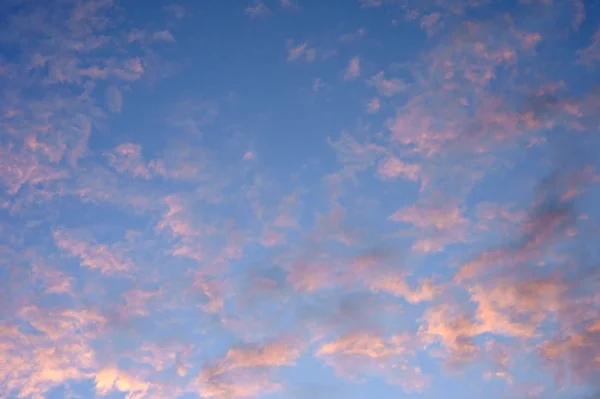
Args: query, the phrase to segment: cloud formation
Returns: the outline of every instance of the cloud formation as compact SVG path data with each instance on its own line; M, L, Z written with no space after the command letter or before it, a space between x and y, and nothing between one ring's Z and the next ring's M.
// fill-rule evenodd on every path
M0 7L0 135L0 398L73 398L316 398L479 397L592 398L600 393L600 277L597 266L600 98L597 71L600 58L599 11L585 1L357 0L343 4L282 0L145 4L141 14L134 4L105 0L35 2L10 0Z

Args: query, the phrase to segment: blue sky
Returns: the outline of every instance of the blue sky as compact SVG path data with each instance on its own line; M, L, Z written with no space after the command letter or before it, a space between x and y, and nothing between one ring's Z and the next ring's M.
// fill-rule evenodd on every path
M5 0L0 6L0 398L176 398L181 399L302 398L595 398L600 390L600 277L597 270L600 97L600 8L594 2L578 0L225 0L221 1Z

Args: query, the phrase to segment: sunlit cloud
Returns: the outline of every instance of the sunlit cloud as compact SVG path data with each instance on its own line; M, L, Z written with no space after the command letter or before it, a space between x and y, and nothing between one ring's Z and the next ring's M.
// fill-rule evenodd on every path
M599 11L586 1L358 0L343 4L290 0L218 2L209 7L193 1L137 5L112 0L62 1L49 4L12 0L2 9L0 75L0 397L10 399L122 397L128 399L181 398L456 397L562 397L588 399L600 392L600 276L597 269L600 97L596 78L600 57Z

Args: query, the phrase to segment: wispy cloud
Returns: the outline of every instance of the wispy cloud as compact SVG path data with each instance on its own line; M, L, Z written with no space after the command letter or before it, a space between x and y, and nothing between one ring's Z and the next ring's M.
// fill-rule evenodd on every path
M380 7L383 3L383 0L359 0L359 3L361 7L366 8Z
M402 3L394 0L355 1L347 11L332 3L267 0L198 8L198 3L146 5L141 20L126 1L53 2L52 6L11 1L4 9L0 38L4 51L0 63L0 396L21 398L118 396L134 399L158 398L357 397L435 396L441 388L448 397L541 397L559 395L579 399L600 392L600 304L597 250L599 166L597 160L600 93L595 84L599 37L594 26L598 12L583 1L519 1L502 10L487 1L463 0Z
M381 95L390 97L400 92L406 90L407 86L402 80L396 78L386 79L383 70L375 75L368 81L369 85L375 87Z
M381 103L379 99L380 98L374 97L373 98L369 100L367 104L366 109L368 113L376 113L380 110L381 106Z
M309 46L308 42L304 42L299 44L294 45L292 42L288 42L288 61L295 61L304 59L306 61L310 62L316 60L316 50Z
M348 65L344 74L344 79L347 80L353 80L359 77L361 72L360 59L359 57L355 57L350 60Z
M283 8L284 10L295 11L299 11L300 9L300 7L292 0L279 0L279 3L282 9Z
M262 2L261 1L257 1L256 3L247 7L244 11L250 18L255 18L264 17L269 15L272 13L270 9Z
M123 101L123 97L122 94L118 88L114 86L110 86L112 87L107 88L105 94L106 105L110 111L118 113L121 112L122 105Z

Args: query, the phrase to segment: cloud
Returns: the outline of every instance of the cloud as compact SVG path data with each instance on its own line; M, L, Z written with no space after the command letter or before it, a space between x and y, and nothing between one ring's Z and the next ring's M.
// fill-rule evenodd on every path
M359 57L355 57L350 60L346 70L344 74L344 79L347 80L353 80L359 77L360 75L361 70L360 63L360 59Z
M421 18L421 27L426 30L428 35L431 36L435 34L439 29L441 24L440 19L441 16L440 13L435 12L425 16Z
M183 19L186 15L187 14L186 9L182 6L178 4L170 4L166 6L165 5L164 10L171 14L177 19Z
M339 162L343 164L347 172L354 173L359 171L363 171L374 165L377 159L387 151L385 147L369 142L362 144L355 139L347 132L342 132L338 140L328 139L330 145L336 152Z
M304 42L296 45L294 45L290 42L288 45L288 58L287 58L290 62L299 60L303 59L309 62L314 61L316 57L316 49L309 47L308 42Z
M359 3L362 8L374 8L379 7L383 4L383 0L359 0Z
M412 353L410 336L395 335L385 339L376 332L364 331L358 331L343 336L336 340L324 343L316 350L316 356L325 360L329 365L333 367L338 375L348 378L359 378L364 375L375 376L381 373L388 383L402 385L406 392L420 391L428 385L428 380L418 367L411 366L403 359Z
M378 175L384 178L389 179L393 179L403 175L408 179L414 181L418 180L418 178L420 171L420 166L416 164L406 164L399 159L394 157L388 157L379 163L377 170Z
M112 77L127 81L134 81L140 79L145 70L141 61L139 58L131 58L131 59L119 62L118 61L118 66L116 62L107 62L102 66L95 65L79 69L78 74L83 77L89 78L95 80L104 80Z
M291 229L298 228L299 226L298 218L295 213L294 210L297 206L298 201L297 194L290 194L282 199L281 203L278 208L278 213L273 223L274 226L280 228L286 228Z
M203 129L212 124L218 117L220 113L220 107L218 102L214 101L181 101L183 102L176 103L171 115L167 118L167 122L174 127L195 135L200 135Z
M300 356L300 351L296 348L291 343L283 341L278 341L259 346L242 348L233 348L228 351L225 357L219 366L231 370L239 368L281 367L294 365L296 359Z
M413 204L411 207L400 209L393 213L389 218L390 221L407 223L414 226L414 234L417 240L413 243L413 250L420 252L440 252L448 245L466 240L469 222L463 215L459 208L448 206L438 208L429 206L419 207Z
M188 210L184 200L177 196L171 195L163 199L167 209L162 218L158 223L156 227L157 231L170 230L171 234L175 236L180 236L186 238L192 237L200 235L200 231L195 227L190 219Z
M406 90L407 86L402 80L395 78L390 79L386 79L383 70L372 77L368 82L369 85L375 87L381 95L389 97Z
M69 174L66 170L43 164L35 156L30 153L19 151L15 151L9 146L0 149L0 156L2 156L2 161L0 161L0 180L4 185L8 194L13 195L18 194L24 186L35 186L51 184L58 181L66 178ZM43 146L33 139L29 144L35 149L47 150Z
M284 241L285 237L282 233L272 230L270 230L265 232L262 236L260 241L264 246L268 247L272 247L278 245Z
M257 1L254 5L251 5L247 7L244 11L249 17L254 19L255 18L263 17L267 16L271 14L271 10L262 2L261 1Z
M163 31L158 31L153 33L152 36L153 39L162 41L171 42L175 41L175 39L171 33L167 30L161 30Z
M141 42L146 43L154 41L173 42L175 41L175 39L169 30L165 30L157 31L150 33L145 30L133 30L127 34L127 41L131 43L134 42Z
M122 371L115 368L107 368L100 371L95 377L95 384L96 392L101 395L108 395L112 390L127 393L126 398L129 399L145 398L150 385L150 384L135 378Z
M113 152L106 154L110 165L114 167L119 173L129 173L136 177L140 177L146 179L150 179L152 175L151 169L155 168L156 164L145 165L145 164L141 154L141 146L131 143L126 143L118 145Z
M381 104L379 98L376 97L372 97L367 104L366 109L368 113L377 113L380 109L381 108Z
M445 351L444 355L448 363L452 365L458 365L474 361L479 355L480 349L473 339L477 332L477 324L464 309L457 305L452 305L447 304L437 304L427 309L423 315L423 323L419 328L418 335L423 342L428 345L437 342L441 343Z
M7 395L16 393L24 397L43 397L53 389L71 381L82 381L92 376L96 363L96 353L86 339L96 337L107 321L93 311L84 311L48 309L41 309L36 306L28 306L20 309L16 316L22 321L29 323L38 334L28 334L21 331L18 327L5 324L0 326L2 332L0 340L0 358L6 367L0 368L0 375L4 382L0 392ZM31 361L24 361L25 357Z
M0 313L0 397L41 398L58 394L67 397L119 396L134 399L194 396L220 399L266 397L347 397L368 391L422 394L441 383L453 397L451 380L471 392L500 388L509 396L550 395L553 389L570 398L599 392L600 326L597 262L596 150L600 92L593 84L598 34L590 35L584 2L522 1L498 15L485 0L415 1L408 7L389 0L355 2L379 24L402 25L407 50L391 65L388 57L396 42L369 25L335 25L325 33L305 29L299 41L282 42L289 62L268 64L272 87L282 84L272 108L260 102L248 73L226 79L199 78L195 72L219 59L240 62L239 56L257 49L232 40L200 57L190 56L198 28L184 19L200 11L193 5L149 5L147 27L129 19L132 9L113 0L61 1L54 7L8 0L0 37L10 54L0 60L0 238ZM265 0L237 5L237 17L252 19L303 7L283 18L302 27L319 8L310 2ZM365 78L365 93L343 81L364 78L364 54L383 71ZM290 69L291 61L301 64L340 55L345 65L323 62ZM281 39L279 21L262 25L264 35ZM295 378L312 366L322 385ZM576 33L582 44L577 48L563 39ZM235 11L214 26L230 26ZM123 96L144 101L123 107ZM212 23L202 33L215 34ZM277 142L285 137L292 150Z
M359 39L365 36L367 30L363 28L359 28L354 32L340 35L339 40L342 42L349 43Z
M432 281L428 280L423 281L419 287L415 289L411 289L407 283L405 282L403 277L396 277L384 274L371 280L367 284L372 291L379 292L386 292L395 296L404 298L409 303L413 304L427 301L431 301L437 297L442 292L442 288L433 284Z
M318 78L317 78L313 81L313 85L312 88L313 92L318 92L322 90L325 86L322 79Z
M199 387L198 392L202 397L222 399L237 398L251 398L266 394L277 392L282 390L281 385L273 382L263 373L258 375L244 376L237 376L228 380L218 376L205 379L201 378L198 382Z
M588 46L578 51L579 59L580 63L589 67L592 67L600 61L600 30L597 30L592 39L592 43Z
M60 230L56 230L53 235L57 247L68 253L69 256L80 258L81 265L93 270L97 269L104 274L121 274L126 273L132 270L133 264L123 254L107 245L103 244L96 244L94 240L82 238L80 234L76 235L74 231L64 229Z
M52 294L66 294L71 296L75 296L73 284L74 279L68 274L44 264L40 263L35 263L32 270L34 279L41 281L44 287L44 293L49 295Z
M105 98L106 104L109 110L116 113L120 113L121 111L123 99L122 94L118 88L114 86L111 86L105 90Z
M279 0L280 7L286 10L293 11L299 11L300 9L300 7L292 0Z
M262 344L243 347L236 347L229 349L226 355L212 366L201 371L196 383L200 388L200 393L205 397L226 398L235 397L246 398L281 390L281 385L274 382L268 377L267 370L294 365L300 353L293 343L282 340Z

